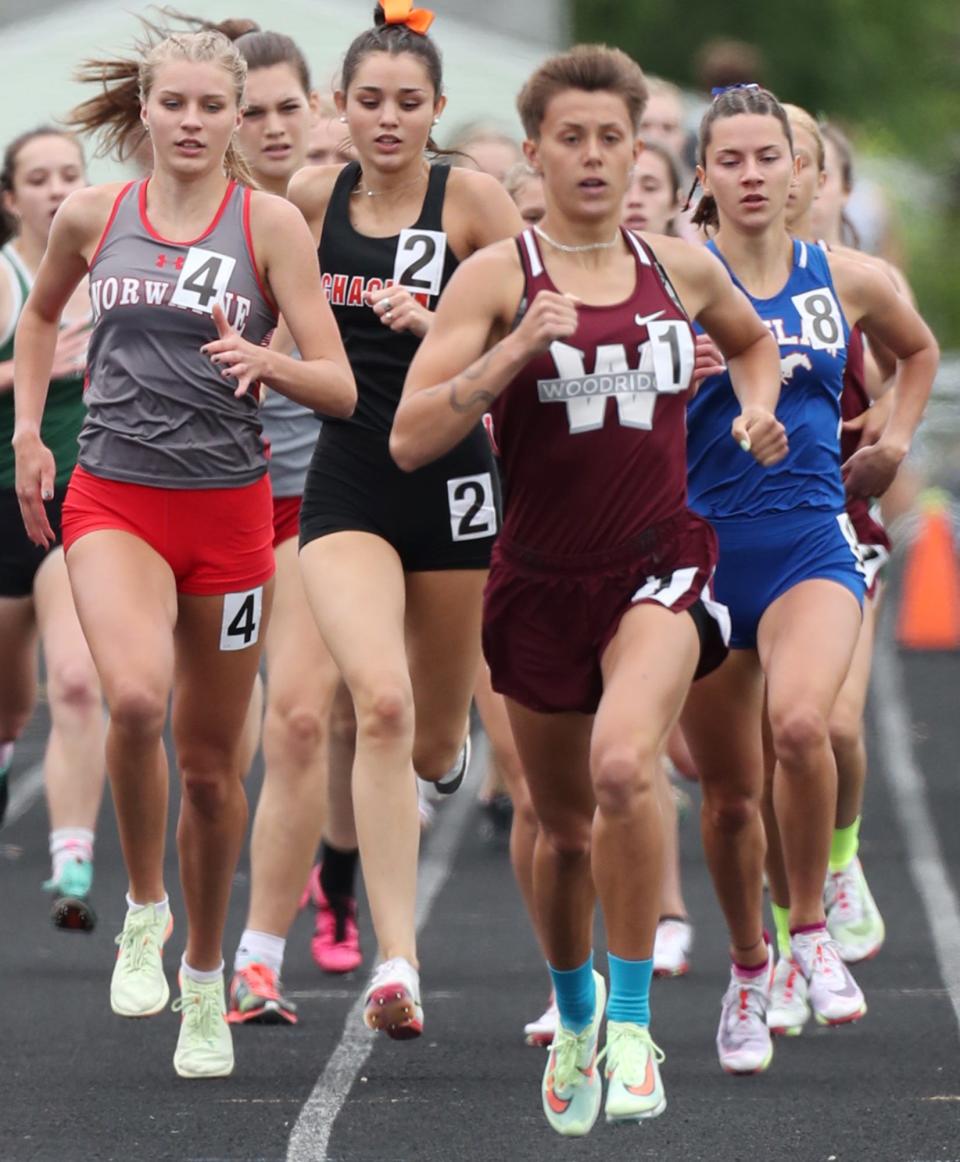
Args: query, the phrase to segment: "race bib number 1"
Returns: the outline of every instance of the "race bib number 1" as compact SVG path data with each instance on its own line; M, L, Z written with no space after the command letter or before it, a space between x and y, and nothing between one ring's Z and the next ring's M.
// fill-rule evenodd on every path
M243 650L258 642L262 615L263 586L252 590L224 595L220 642L220 652Z
M171 305L211 315L215 303L223 303L230 279L236 264L236 259L230 256L191 246L188 251L175 288L170 300Z

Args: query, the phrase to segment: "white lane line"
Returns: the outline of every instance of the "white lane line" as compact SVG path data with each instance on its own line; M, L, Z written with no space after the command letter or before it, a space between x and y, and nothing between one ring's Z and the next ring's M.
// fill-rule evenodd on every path
M892 638L892 616L889 610L883 618L876 645L873 684L882 765L894 802L897 818L907 846L908 864L916 890L923 904L939 970L960 1026L960 904L945 864L937 832L930 811L923 777L916 764L910 739L911 730L900 664Z
M43 761L37 763L15 779L10 779L8 806L3 826L8 827L26 814L41 795L43 790Z
M336 1120L360 1072L372 1051L376 1034L365 1027L362 1020L363 996L362 990L347 1016L341 1039L303 1107L291 1134L287 1151L287 1162L326 1162L329 1143ZM475 738L470 779L442 810L419 868L417 896L416 925L418 932L423 928L439 893L449 876L465 825L475 801L472 786L487 762L487 740Z

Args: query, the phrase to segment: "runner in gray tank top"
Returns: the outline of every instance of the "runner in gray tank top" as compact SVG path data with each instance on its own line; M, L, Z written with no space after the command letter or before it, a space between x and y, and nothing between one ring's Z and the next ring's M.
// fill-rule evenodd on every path
M15 369L17 490L28 534L39 545L52 538L43 503L53 492L56 467L39 434L58 316L79 280L90 269L95 324L90 371L91 414L64 506L64 539L71 586L109 707L108 764L129 882L128 908L111 983L111 1008L121 1016L142 1017L161 1012L169 997L161 950L173 926L162 875L168 774L161 733L172 693L172 731L183 790L178 835L187 922L186 950L180 968L182 1021L173 1066L182 1077L226 1076L233 1070L233 1049L225 1012L221 948L229 891L247 824L241 739L273 593L272 506L256 407L248 392L260 381L310 407L343 417L352 413L356 389L320 284L306 225L284 200L240 187L247 170L231 143L242 105L246 65L226 37L201 32L156 40L139 62L89 63L84 69L100 92L72 113L72 122L89 130L106 129L108 142L127 141L144 122L153 143L154 173L145 183L77 191L62 207L17 332ZM296 361L263 346L277 304L303 356Z

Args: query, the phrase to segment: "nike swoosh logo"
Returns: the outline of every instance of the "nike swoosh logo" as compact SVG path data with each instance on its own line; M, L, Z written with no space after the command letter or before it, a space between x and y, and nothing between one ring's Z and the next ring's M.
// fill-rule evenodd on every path
M639 327L645 327L651 322L658 320L664 315L665 311L663 309L646 316L639 314L635 315L635 324Z
M554 1087L554 1079L552 1075L547 1079L546 1094L547 1103L552 1111L558 1115L564 1114L570 1106L572 1099L562 1099L556 1093Z
M641 1086L625 1086L628 1092L635 1096L642 1097L648 1097L652 1095L655 1089L655 1073L652 1058L648 1058L646 1072L644 1080Z

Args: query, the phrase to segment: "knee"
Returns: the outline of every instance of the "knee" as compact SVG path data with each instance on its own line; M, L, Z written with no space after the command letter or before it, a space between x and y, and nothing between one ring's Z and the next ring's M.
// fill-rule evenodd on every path
M647 798L652 802L654 793L653 777L657 757L653 749L615 744L596 750L591 761L593 787L598 809L605 816L625 816L633 813L642 799Z
M96 672L91 662L71 661L60 664L51 670L48 676L48 691L54 714L59 707L83 715L100 712L100 688Z
M108 701L111 724L113 728L132 735L160 737L166 717L167 698L147 683L126 682L114 691Z
M322 713L315 708L296 702L285 705L273 705L269 707L265 727L287 754L306 758L312 757L319 749L324 740L324 725Z
M545 845L551 857L560 863L573 863L590 859L591 848L592 821L589 817L567 816L562 818L539 820L539 838Z
M232 794L232 784L239 781L239 773L233 770L229 757L217 747L194 745L182 749L178 756L183 792L191 807L206 818L216 818L222 813Z
M452 769L464 743L463 723L459 732L434 726L417 732L414 745L413 762L414 768L422 779L431 781L440 779Z
M355 710L358 734L374 741L383 742L395 741L413 732L414 716L413 700L409 685L399 680L386 679L372 686L369 690L355 696Z
M829 724L829 734L831 746L835 752L846 753L856 749L860 743L862 735L862 719L860 715L851 712L838 704L831 716Z
M705 794L703 802L703 812L706 824L714 831L726 835L734 835L740 833L756 821L759 817L760 803L756 797L741 793L723 795Z
M770 717L774 748L778 760L788 765L804 763L813 755L828 745L829 733L826 718L817 707L800 703Z

